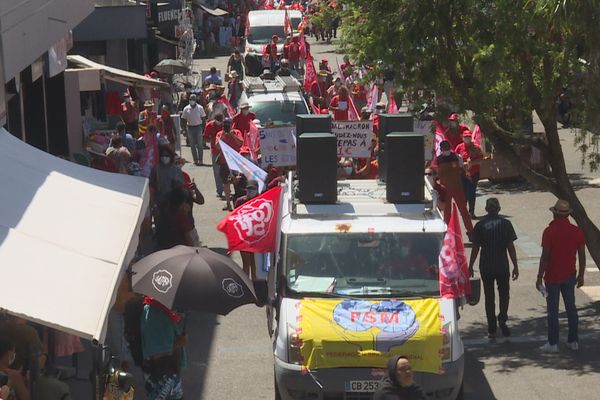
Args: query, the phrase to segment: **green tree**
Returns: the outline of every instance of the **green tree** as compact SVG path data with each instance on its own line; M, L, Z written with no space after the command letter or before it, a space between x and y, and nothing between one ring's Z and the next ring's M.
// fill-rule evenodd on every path
M582 159L593 171L600 166L599 142L600 108L600 0L342 0L346 9L342 26L342 47L358 61L394 66L398 81L408 93L425 88L448 97L461 109L473 112L487 139L494 145L495 151L509 160L529 182L570 202L573 208L573 216L585 234L589 251L600 268L600 231L590 219L574 191L568 176L558 133L556 103L557 97L567 85L578 111L581 127L577 133L577 144L582 153ZM550 176L538 173L521 160L518 150L521 145L535 146L543 153L551 168ZM513 121L531 118L532 112L537 113L544 128L544 137L540 139L520 129ZM513 118L504 118L509 113Z

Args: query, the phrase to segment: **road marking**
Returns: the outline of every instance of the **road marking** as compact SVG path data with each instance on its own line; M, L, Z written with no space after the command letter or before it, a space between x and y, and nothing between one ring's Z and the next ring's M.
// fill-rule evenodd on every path
M582 291L593 301L600 301L600 286L583 286L579 289Z
M600 272L600 270L597 268L592 267L588 267L587 269L586 267L586 272Z

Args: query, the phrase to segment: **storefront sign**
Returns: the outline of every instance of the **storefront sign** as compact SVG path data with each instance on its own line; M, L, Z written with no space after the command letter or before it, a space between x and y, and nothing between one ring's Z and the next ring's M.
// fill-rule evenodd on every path
M373 136L373 126L372 121L332 121L332 133L336 135L337 139L338 157L370 158L371 153L371 148Z

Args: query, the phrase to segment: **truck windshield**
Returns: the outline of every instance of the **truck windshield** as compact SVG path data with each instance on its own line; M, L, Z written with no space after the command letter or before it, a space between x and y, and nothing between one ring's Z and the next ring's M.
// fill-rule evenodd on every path
M266 126L269 120L276 126L296 125L296 114L304 114L309 113L303 101L279 100L271 100L273 101L257 102L250 101L250 105L252 106L252 111L256 114L256 118L260 120L263 127Z
M322 296L375 297L389 296L426 297L439 295L438 261L441 244L443 238L442 234L418 233L326 233L324 234L293 234L287 235L285 266L287 285L289 290L300 295Z
M277 35L281 38L285 38L284 26L282 25L280 26L258 26L250 27L249 31L248 42L252 44L266 44L270 42L273 35Z
M290 20L292 27L295 30L297 30L299 26L302 21L302 17L291 17Z

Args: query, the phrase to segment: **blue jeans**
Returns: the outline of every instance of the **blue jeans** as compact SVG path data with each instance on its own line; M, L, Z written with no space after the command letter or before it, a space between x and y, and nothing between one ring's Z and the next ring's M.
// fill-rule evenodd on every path
M576 274L574 274L559 284L546 284L546 288L548 295L546 299L547 305L548 342L552 345L558 344L559 338L559 323L558 319L559 307L559 298L562 293L563 300L567 315L568 323L568 343L578 342L578 315L575 303L575 298L574 291L576 283Z
M217 155L211 154L212 156L212 166L214 177L216 187L216 191L218 195L222 195L224 190L224 185L220 176L220 166L216 161L216 159Z
M471 179L464 177L462 178L465 197L466 201L467 201L469 213L474 214L475 209L475 205L477 193L477 185L480 177L480 173L476 173Z
M187 126L188 138L188 142L191 148L192 157L194 162L203 163L203 134L202 125L196 126Z

